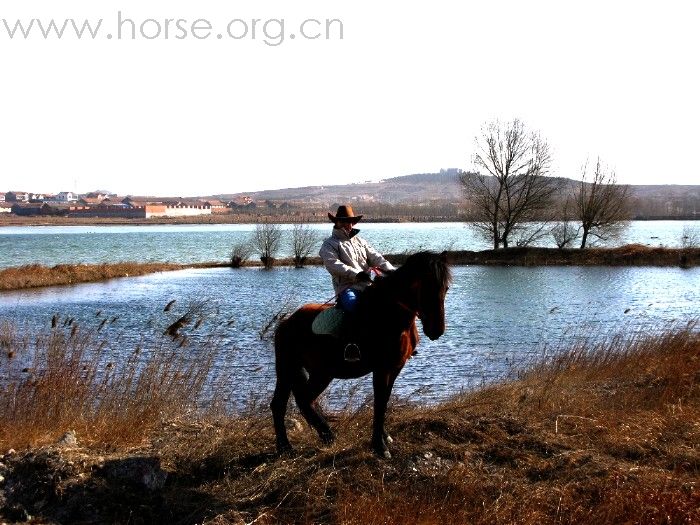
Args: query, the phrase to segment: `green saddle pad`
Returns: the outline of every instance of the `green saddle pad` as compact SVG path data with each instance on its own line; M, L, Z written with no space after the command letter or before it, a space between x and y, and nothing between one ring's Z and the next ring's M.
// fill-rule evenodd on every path
M344 316L344 312L338 308L332 307L325 310L316 316L312 324L312 332L319 335L332 335L337 336L339 335Z

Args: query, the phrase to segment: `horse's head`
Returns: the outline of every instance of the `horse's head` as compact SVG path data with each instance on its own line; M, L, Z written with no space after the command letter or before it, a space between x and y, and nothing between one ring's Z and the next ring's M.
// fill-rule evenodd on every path
M437 340L445 331L445 315L444 300L451 281L451 272L446 260L446 253L438 254L424 250L410 256L397 272L401 272L402 275L410 285L411 297L409 301L416 312L421 321L424 333L430 340Z

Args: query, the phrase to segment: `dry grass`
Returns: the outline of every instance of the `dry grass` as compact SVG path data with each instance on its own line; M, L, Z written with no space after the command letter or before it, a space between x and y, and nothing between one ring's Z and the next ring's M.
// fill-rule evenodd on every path
M198 410L204 395L204 388L215 356L214 351L200 351L194 360L182 346L183 338L169 344L166 340L158 349L149 351L134 348L128 356L115 356L113 349L108 350L104 339L100 340L96 331L84 331L70 319L60 322L54 317L54 328L35 337L20 336L12 326L6 325L0 328L0 450L31 447L55 442L68 430L74 430L86 444L114 447L137 444L165 418L177 417Z
M486 388L435 407L394 406L388 427L397 440L394 461L379 461L367 451L371 413L367 410L344 414L337 423L339 441L331 447L322 449L308 429L293 436L299 450L296 456L278 459L271 455L272 436L266 420L250 418L212 429L205 438L199 433L195 443L180 436L163 449L175 471L191 471L196 464L215 478L206 487L220 507L210 510L214 523L236 523L258 519L257 523L529 523L693 523L700 520L700 391L700 337L694 325L654 337L639 337L629 342L617 338L595 348L585 345L523 374L522 379Z
M44 504L37 511L28 495L23 502L32 513L49 520L64 517L66 521L123 522L138 520L178 523L291 523L396 524L413 523L536 524L646 523L685 524L700 523L700 333L695 323L653 335L611 339L597 346L582 345L523 372L518 379L487 387L431 408L393 401L387 427L395 439L392 461L383 461L369 453L371 411L366 407L333 415L338 440L330 447L321 446L314 432L305 427L293 430L290 436L297 452L281 458L274 453L272 428L265 401L240 416L220 419L171 417L165 410L154 426L138 423L146 441L137 452L145 457L158 457L169 474L167 485L156 492L105 486L98 473L104 450L79 449L82 470L76 474L76 459L61 464L71 464L41 487ZM27 454L7 462L25 467L35 455ZM134 455L135 451L115 451L109 461ZM119 417L116 403L111 405L113 417Z
M39 287L93 282L122 277L137 276L152 273L182 269L189 266L172 263L139 263L125 262L123 263L83 264L62 264L51 267L35 264L9 268L0 270L0 291L14 290Z
M674 266L691 267L700 265L700 248L674 248L652 247L636 244L612 248L565 249L529 247L479 251L455 251L449 253L449 262L454 264L514 265L525 266L560 265L598 266L602 265L613 266Z

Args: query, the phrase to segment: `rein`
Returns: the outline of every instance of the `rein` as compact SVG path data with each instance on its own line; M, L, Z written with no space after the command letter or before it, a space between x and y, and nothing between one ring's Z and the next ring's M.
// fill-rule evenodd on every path
M409 313L414 317L418 317L418 319L421 319L421 315L419 307L411 307L405 302L397 299L393 302L404 310ZM369 271L374 273L377 276L381 276L384 272L378 267L370 267ZM321 304L325 305L337 301L339 294L335 294Z
M401 301L397 300L396 304L403 309L412 314L412 316L418 317L419 319L421 318L420 311L416 308L412 308L408 306L408 305Z
M411 314L411 315L416 317L421 318L421 314L419 306L414 307L410 306L405 302L397 298L394 302L400 307ZM417 303L420 303L419 297L417 300Z

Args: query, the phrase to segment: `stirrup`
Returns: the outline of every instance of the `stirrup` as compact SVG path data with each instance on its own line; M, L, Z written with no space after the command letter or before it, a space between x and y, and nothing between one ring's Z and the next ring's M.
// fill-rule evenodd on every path
M359 362L361 358L361 353L359 348L357 344L353 343L348 343L344 349L344 360L349 363Z

